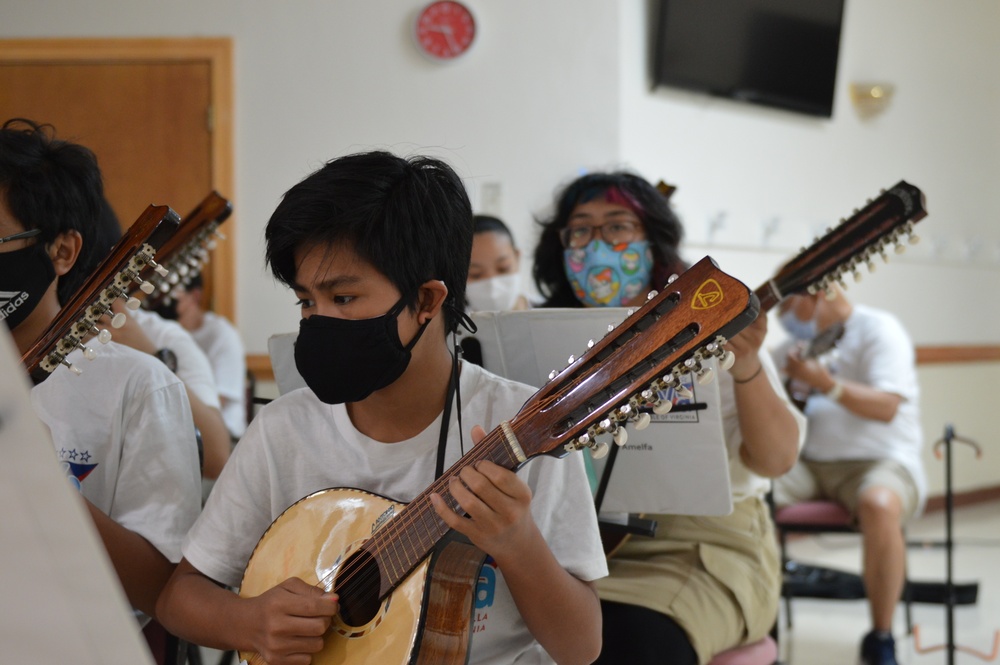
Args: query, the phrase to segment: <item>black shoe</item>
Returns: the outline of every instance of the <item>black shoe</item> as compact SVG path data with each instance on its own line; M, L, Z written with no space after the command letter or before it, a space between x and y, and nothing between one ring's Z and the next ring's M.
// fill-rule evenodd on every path
M884 633L876 631L870 631L863 639L861 644L860 665L898 665L895 655L895 644L891 633Z

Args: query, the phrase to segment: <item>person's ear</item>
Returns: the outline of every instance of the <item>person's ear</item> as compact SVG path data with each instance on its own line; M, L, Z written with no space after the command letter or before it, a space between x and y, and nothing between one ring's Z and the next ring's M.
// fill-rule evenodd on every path
M448 295L449 291L443 280L428 280L419 287L418 296L418 321L421 325L439 314Z
M83 240L81 234L74 229L60 234L46 247L52 261L57 276L62 276L68 273L75 264L82 249Z

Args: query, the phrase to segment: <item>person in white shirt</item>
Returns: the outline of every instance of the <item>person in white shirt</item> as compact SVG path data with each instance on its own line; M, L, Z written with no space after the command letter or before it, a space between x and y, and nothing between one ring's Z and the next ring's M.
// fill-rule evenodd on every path
M339 485L358 488L406 502L440 478L443 484L420 505L436 529L458 532L490 558L478 569L469 663L591 663L600 649L600 609L593 582L607 572L581 455L530 461L518 470L482 459L443 479L443 468L483 441L484 430L477 426L466 444L463 428L475 424L493 428L514 414L532 390L453 358L447 338L464 321L464 294L472 240L471 209L463 184L451 168L437 159L371 152L334 159L288 191L266 225L267 261L276 277L295 291L303 314L295 348L296 366L307 385L272 402L258 413L218 481L184 547L184 558L157 605L163 622L174 633L200 645L260 653L268 663L303 662L321 650L341 648L346 640L325 634L368 633L380 650L395 637L390 621L364 624L353 617L358 605L341 604L343 590L311 570L243 598L219 585L238 585L257 542L279 516L310 492ZM366 536L397 524L390 509L364 528ZM396 588L389 601L394 608L411 602ZM405 510L396 519L412 519Z
M31 389L31 405L50 431L61 464L70 482L78 489L131 605L147 616L154 616L156 598L180 557L180 543L199 512L201 494L194 426L184 385L156 359L113 342L97 347L94 360L85 360L81 348L69 354L68 361L85 369L80 377L61 366ZM73 277L80 274L81 256L94 252L96 222L104 195L101 177L94 154L82 146L53 138L50 127L19 119L0 127L0 293L12 294L2 309L2 318L22 355L30 351L83 281Z
M897 317L887 312L851 303L839 288L833 286L831 294L793 295L781 304L781 321L794 340L778 353L788 377L812 390L805 407L809 430L801 458L794 469L775 483L774 499L777 506L818 498L832 499L846 506L854 516L863 537L863 576L873 629L862 639L861 660L866 665L896 665L891 619L903 591L905 575L905 546L902 525L922 509L927 489L921 454L923 438L919 416L919 393L913 344ZM839 322L845 329L833 352L820 358L804 359L799 357L800 345Z
M156 309L164 318L175 320L190 334L209 360L212 369L224 420L232 438L237 441L246 429L247 422L246 391L246 363L244 345L240 334L228 319L203 307L204 293L202 278L198 273L182 288L175 289L171 294L171 303Z

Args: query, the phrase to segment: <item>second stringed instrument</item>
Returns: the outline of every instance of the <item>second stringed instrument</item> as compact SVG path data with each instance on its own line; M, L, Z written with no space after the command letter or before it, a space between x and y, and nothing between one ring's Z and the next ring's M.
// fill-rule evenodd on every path
M340 611L312 663L323 665L347 663L464 663L469 652L474 591L485 553L458 539L432 508L428 495L438 492L453 509L461 511L448 490L450 480L466 467L485 458L513 471L542 453L560 457L583 448L600 451L627 423L639 420L660 403L662 391L679 386L685 374L707 375L709 357L732 358L724 343L757 318L758 302L746 286L719 270L707 257L648 299L646 303L562 370L525 403L518 414L492 431L410 503L405 505L361 490L347 488L323 490L302 499L284 511L261 537L246 567L239 594L244 597L258 596L293 575L340 596ZM264 663L258 653L240 653L249 663Z
M140 301L130 295L136 288L147 294L153 291L153 284L141 276L149 269L164 278L169 272L154 260L157 251L178 230L179 216L167 206L151 206L130 226L87 280L63 306L48 327L22 357L22 362L34 382L38 384L62 364L78 374L82 371L67 361L67 356L78 348L83 349L85 358L92 359L97 353L83 342L94 334L102 344L110 341L112 334L106 329L98 329L98 323L105 316L111 317L111 327L120 327L124 322L124 314L113 314L111 305L120 298L126 301L126 307L133 310L139 307Z
M232 203L213 190L192 210L181 219L178 230L159 251L160 262L167 270L169 274L163 276L154 274L147 277L154 286L154 290L143 302L144 307L154 310L162 304L169 304L172 300L172 293L175 288L183 288L200 272L208 259L210 250L214 248L216 239L222 237L217 228L231 216Z
M874 271L876 257L888 260L887 249L892 245L897 253L904 250L904 241L917 242L912 226L926 216L924 195L918 188L904 181L899 181L825 234L783 266L779 272L754 291L760 302L761 313L764 314L790 295L804 293L817 293L837 284L845 285L844 276L851 273L856 281L861 278L860 267L865 265L870 272ZM636 527L601 521L601 533L606 555L611 556L635 530L649 535L651 530L655 530L655 521L640 519ZM667 197L673 190L661 183L660 190ZM615 450L608 464L613 465Z

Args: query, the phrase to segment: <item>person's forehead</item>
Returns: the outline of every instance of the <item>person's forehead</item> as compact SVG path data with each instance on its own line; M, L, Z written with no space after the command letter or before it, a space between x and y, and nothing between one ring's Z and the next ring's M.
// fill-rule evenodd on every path
M352 244L345 241L332 243L319 242L300 245L295 251L296 281L302 286L310 286L310 283L317 283L334 279L350 277L355 278L380 278L387 279L375 266L361 256Z

